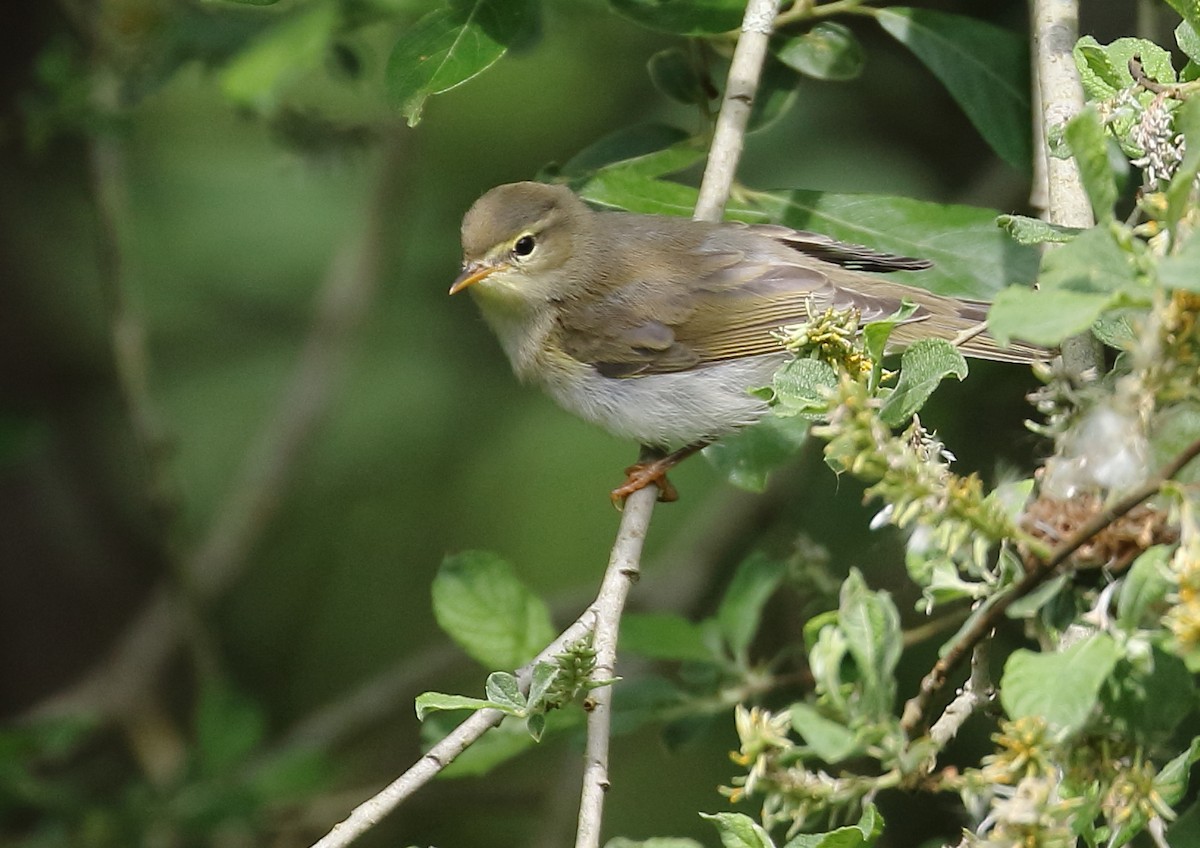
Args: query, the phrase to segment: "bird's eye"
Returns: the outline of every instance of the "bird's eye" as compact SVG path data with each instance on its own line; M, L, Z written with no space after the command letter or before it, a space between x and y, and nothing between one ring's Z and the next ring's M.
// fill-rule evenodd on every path
M513 245L512 252L516 257L527 257L532 253L535 247L535 241L532 235L527 234L520 237Z

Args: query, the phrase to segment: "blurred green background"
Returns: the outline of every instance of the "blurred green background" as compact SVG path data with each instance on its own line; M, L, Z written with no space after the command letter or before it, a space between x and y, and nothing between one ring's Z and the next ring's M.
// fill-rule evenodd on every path
M272 815L272 842L247 842L235 831L160 844L305 845L419 754L412 698L425 688L478 694L484 673L447 646L430 613L429 583L445 554L478 547L501 553L567 624L595 591L619 518L606 497L637 449L579 422L515 379L471 302L445 296L458 267L458 220L475 197L497 183L529 178L618 127L659 120L696 132L700 118L650 86L645 60L682 39L640 29L597 0L544 3L541 35L478 78L429 102L421 125L409 129L386 99L383 68L397 32L434 4L415 0L280 3L264 9L209 0L22 3L5 35L0 224L0 711L18 731L65 711L109 718L82 753L29 755L44 778L77 786L61 816L126 804L133 790L167 795L186 759L199 680L219 680L257 715L263 755L320 739L328 766L316 801ZM849 21L869 54L864 75L850 83L804 82L785 116L749 139L740 179L754 187L881 192L1024 212L1029 178L996 160L939 84L908 54L867 21ZM913 609L896 537L865 530L870 513L855 482L834 479L811 444L765 496L736 492L700 459L674 475L683 500L657 510L635 607L700 615L710 610L732 566L756 545L786 552L800 533L829 548L838 570L855 565ZM480 780L445 781L424 790L362 845L558 845L573 831L579 744L558 740ZM667 752L650 727L617 741L606 828L612 834L712 836L693 811L726 808L715 788L730 777L731 724L719 720L683 749ZM1022 428L1027 372L979 364L966 384L943 387L924 416L969 469L996 480L995 456L1022 467L1042 446ZM113 314L126 315L144 333L148 423L133 428L113 362ZM153 598L173 597L166 621L146 631L157 646L184 646L122 678L108 661ZM958 829L935 808L892 817L894 846ZM336 38L291 41L279 65L278 32L336 8L344 24ZM0 837L43 840L48 815L10 798ZM1024 2L938 3L1023 31ZM1102 40L1133 28L1114 3L1083 26ZM773 613L779 640L799 633L803 599L784 598ZM322 712L343 704L368 703L360 715ZM369 683L379 685L375 701L352 700Z

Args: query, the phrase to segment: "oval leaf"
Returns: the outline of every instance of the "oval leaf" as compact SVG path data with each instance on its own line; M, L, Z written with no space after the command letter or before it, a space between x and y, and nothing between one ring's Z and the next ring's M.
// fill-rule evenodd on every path
M797 229L816 231L845 241L895 253L932 260L935 267L918 273L900 272L889 276L905 283L952 296L989 300L997 291L1014 282L1032 282L1037 275L1038 251L1012 242L995 224L996 211L981 208L925 202L908 198L855 194L839 194L799 190L754 195L755 204L772 220Z
M397 41L389 58L386 73L389 95L405 116L410 126L419 122L425 100L431 95L447 91L474 77L495 63L530 22L531 12L528 0L459 0L425 15Z
M471 551L447 558L433 582L432 590L434 611L438 624L471 656L485 666L492 668L514 668L527 661L552 640L555 634L546 605L520 582L507 562L488 552Z
M773 42L771 49L779 60L800 73L820 80L849 80L860 76L865 62L865 52L851 30L843 25L832 22L821 22L802 35Z
M946 87L979 132L1001 158L1015 167L1027 169L1031 160L1031 110L1029 98L1029 59L1026 41L1015 33L969 17L920 9L891 7L877 11L875 17L887 32L911 50Z
M1037 653L1023 649L1015 650L1006 663L1000 686L1000 700L1009 717L1037 716L1045 720L1052 730L1069 736L1083 728L1097 702L1100 689L1114 668L1121 655L1120 649L1110 635L1099 633L1081 640L1058 653Z
M905 423L918 411L945 377L953 375L960 381L967 377L968 369L966 360L956 347L946 340L932 338L916 341L903 352L899 382L889 396L880 413L882 420L890 426L896 427Z
M1114 301L1111 294L1054 290L1036 291L1016 286L999 293L989 310L987 322L989 333L1003 346L1013 338L1039 345L1055 346L1067 338L1088 330L1104 310Z

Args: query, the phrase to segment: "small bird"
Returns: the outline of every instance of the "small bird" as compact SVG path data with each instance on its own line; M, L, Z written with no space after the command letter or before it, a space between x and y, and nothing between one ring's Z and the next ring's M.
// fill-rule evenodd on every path
M658 484L663 501L676 497L664 475L674 464L726 434L755 422L768 411L767 404L747 390L769 384L776 369L790 357L772 331L806 321L810 311L858 309L863 324L894 315L905 300L917 306L914 314L894 329L889 343L897 349L922 338L960 339L964 355L1020 363L1046 358L1046 350L1020 345L1004 349L981 331L988 304L942 296L863 273L928 269L929 261L882 253L825 236L779 226L700 222L680 217L594 211L565 186L521 182L494 187L475 202L462 222L463 266L449 294L469 289L500 342L519 380L539 385L564 408L618 436L631 438L666 455L628 468L626 482L611 493L615 502L651 483Z

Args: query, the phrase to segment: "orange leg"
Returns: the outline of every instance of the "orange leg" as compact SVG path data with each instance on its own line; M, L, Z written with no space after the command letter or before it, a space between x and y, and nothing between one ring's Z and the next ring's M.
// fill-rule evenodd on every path
M666 477L667 472L680 462L706 447L711 441L704 441L689 445L665 455L654 449L644 448L641 457L637 463L625 469L626 479L623 484L611 492L611 500L619 507L629 495L652 484L659 488L659 502L670 502L678 499L678 492Z

